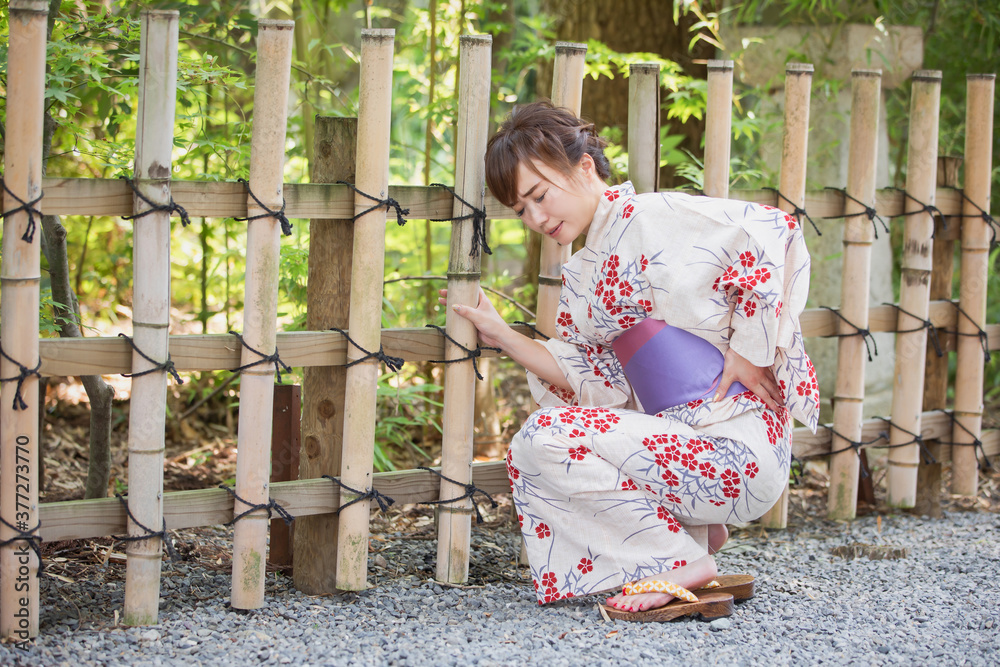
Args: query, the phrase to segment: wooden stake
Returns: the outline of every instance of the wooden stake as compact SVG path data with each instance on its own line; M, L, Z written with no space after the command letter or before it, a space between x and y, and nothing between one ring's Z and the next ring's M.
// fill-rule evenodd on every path
M280 210L283 202L282 181L294 22L260 19L259 24L249 189L269 210ZM247 346L266 355L275 352L279 262L281 226L278 220L248 195L248 217L265 216L248 222L244 326L242 336ZM268 362L250 367L241 373L237 468L235 493L250 505L269 503L269 463L275 366ZM263 605L265 576L268 515L264 510L258 510L237 521L234 527L234 542L231 604L234 609L256 609ZM241 366L260 362L260 356L247 348L241 350ZM237 500L238 514L249 508Z
M628 134L629 178L637 193L654 192L659 189L660 144L660 114L659 83L660 65L653 63L638 63L630 65L629 85Z
M847 193L863 205L845 197L844 253L842 275L841 315L854 326L841 321L838 328L838 334L854 334L839 338L837 374L834 401L834 429L842 436L834 436L832 450L840 450L849 445L845 438L853 442L860 442L865 382L866 342L854 327L867 330L871 247L874 237L873 223L865 213L865 206L874 207L881 75L880 70L853 70L852 75L852 98ZM854 519L856 515L857 488L859 471L859 458L853 448L831 456L828 513L830 519Z
M301 387L297 385L283 384L274 386L274 399L272 415L271 462L270 482L274 483L296 481L298 472L301 443ZM273 518L270 522L269 551L268 560L273 566L293 566L293 542L295 525L287 525L282 518Z
M794 215L795 208L805 208L808 138L813 68L812 64L790 63L786 68L783 148L779 181L779 190L783 197L778 197L776 206ZM783 529L787 527L789 489L786 481L785 489L777 502L760 520L761 525L769 529ZM803 216L797 215L800 229L804 223Z
M705 195L712 197L728 198L729 184L731 141L733 74L733 61L708 60L708 82L705 139L704 179L703 190Z
M388 29L362 30L359 113L357 147L357 189L374 197L385 198L388 192L389 150L394 30ZM380 350L381 312L383 291L386 208L382 206L355 220L349 326L351 338L366 351ZM370 359L347 369L343 455L340 478L343 484L362 493L371 488L374 452L374 430L376 414L376 395L379 361ZM339 520L336 587L345 590L362 590L366 588L370 502L362 501L343 508ZM355 216L372 208L374 202L358 193L355 197ZM352 362L364 356L363 352L350 345L346 358ZM343 490L340 495L343 506L357 499L356 495Z
M989 211L991 190L995 74L974 74L967 77L967 101L964 192L968 199L963 208L961 267L959 306L967 315L958 318L957 360L954 412L957 423L951 440L955 443L971 443L980 435L983 406L984 357L981 341L977 334L985 325L990 243L991 234L988 223L981 218L981 210ZM978 456L973 446L953 446L951 491L954 495L976 496L978 485Z
M460 84L458 105L455 189L458 195L478 208L485 206L485 155L489 120L492 37L488 35L467 35L460 38ZM441 480L440 499L461 497L472 478L475 373L472 360L445 365L441 474L462 484L455 484ZM475 222L471 219L453 222L450 248L446 332L459 344L472 351L478 344L476 327L468 320L454 313L450 306L460 304L475 308L479 300L480 252L469 253L474 243ZM471 536L472 499L439 505L437 569L437 579L451 583L464 583L468 578L470 540ZM446 342L446 360L458 360L468 356L467 351ZM456 199L453 217L467 216L473 212Z
M917 475L921 454L919 445L911 434L920 434L926 350L928 333L921 323L928 318L933 250L934 219L930 212L921 212L922 206L918 201L930 206L935 204L938 134L941 76L939 71L922 70L913 73L911 99L906 188L910 197L906 199L899 305L900 310L897 328L892 414L888 460L887 487L889 505L904 508L911 508L916 504Z
M4 183L14 196L3 192L3 211L12 211L22 205L16 198L28 203L42 195L42 159L47 11L48 1L11 0L9 7L9 45L7 69L7 115L5 128ZM3 260L0 270L2 297L0 304L0 343L6 356L0 360L0 378L17 378L22 373L17 364L30 369L39 362L38 319L41 230L40 215L21 211L6 216L3 225ZM30 374L21 382L10 380L0 386L0 507L4 524L0 524L0 540L11 540L19 532L32 534L38 523L38 377ZM0 548L0 639L24 642L38 635L39 613L38 560L27 541L21 540ZM27 407L14 406L18 392ZM24 239L30 223L35 225L33 236ZM40 211L43 205L35 203L32 207Z
M950 217L945 220L936 219L930 292L930 299L951 301L952 291L955 240L961 236L961 217ZM954 348L954 335L945 334L943 328L938 328L936 335L944 354L938 357L936 346L929 340L925 354L925 374L923 404L924 412L946 409L949 381L949 350ZM933 438L923 442L933 461L922 460L918 469L917 496L914 513L941 519L942 468L941 441ZM938 160L937 175L938 186L958 187L958 174L961 158L941 156Z
M569 260L572 250L570 246L560 246L553 238L543 237L542 242L539 278L536 326L546 336L553 337L557 335L555 324L561 288L561 267ZM553 76L552 101L554 105L566 108L579 116L581 107L583 74L587 49L585 44L557 42Z
M318 331L335 327L347 330L351 295L351 273L354 230L354 222L350 218L310 222L309 260L307 290L307 330ZM299 480L338 474L341 469L343 447L346 370L343 366L308 367L304 370L302 427L303 447L299 462ZM293 578L296 589L310 595L331 594L336 591L336 559L328 556L337 553L338 517L333 513L296 519L295 525ZM358 118L317 117L316 122L316 154L311 181L330 184L339 180L355 183L356 154Z
M167 360L170 317L170 211L151 211L134 220L133 247L133 335L132 374L142 374L132 379L129 426L128 505L137 522L129 521L128 535L134 537L161 530L163 522L162 505L166 407L167 371L148 372L156 366L142 355L163 363ZM158 206L169 205L176 86L179 13L174 10L142 11L135 169L135 187L144 197ZM125 597L123 621L125 625L153 625L157 624L162 551L160 538L128 542ZM138 194L134 196L135 215L149 211L150 207Z

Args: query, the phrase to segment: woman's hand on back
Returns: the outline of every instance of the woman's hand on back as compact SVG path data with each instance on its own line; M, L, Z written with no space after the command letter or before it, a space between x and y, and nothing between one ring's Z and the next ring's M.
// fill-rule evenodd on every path
M732 383L738 381L757 396L772 410L777 410L784 406L784 399L778 383L771 368L757 367L730 348L725 354L723 371L718 389L713 400L718 401L726 394Z
M453 306L454 312L470 321L476 328L479 333L479 338L485 345L504 349L504 341L509 340L509 336L512 331L511 327L503 320L483 290L480 287L478 305L474 308L464 305L457 304ZM439 304L447 306L447 289L440 289L439 294Z

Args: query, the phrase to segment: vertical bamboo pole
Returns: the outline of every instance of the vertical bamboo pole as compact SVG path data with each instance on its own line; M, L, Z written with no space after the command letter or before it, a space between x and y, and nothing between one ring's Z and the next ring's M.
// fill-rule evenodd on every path
M779 190L785 199L778 197L777 208L786 209L804 208L806 185L807 157L811 88L813 69L812 64L790 63L786 66L783 146L779 182ZM785 489L776 504L762 516L760 522L766 529L783 529L787 527L789 489L786 481ZM799 226L803 222L800 215Z
M703 189L704 194L711 197L728 198L729 182L731 143L733 72L733 61L709 60L705 139L704 178Z
M852 97L847 194L869 206L874 207L877 154L877 138L880 98L881 70L857 70L852 71ZM842 280L841 315L859 329L868 329L868 318L871 245L874 239L874 228L861 205L849 199L845 200L845 218ZM861 440L865 378L866 342L859 334L839 338L837 374L834 401L834 430L854 442ZM853 449L831 456L828 502L829 519L853 519L856 515L859 457ZM833 435L832 450L841 449L849 444L843 438ZM838 334L856 334L856 330L841 320Z
M555 322L561 287L561 266L568 261L571 254L571 246L562 247L553 238L543 237L541 250L536 327L544 334L551 337L556 336ZM558 42L556 46L552 91L552 101L554 105L566 108L579 116L581 108L583 73L587 48L585 44Z
M259 23L249 189L270 210L280 210L283 202L282 183L294 21L261 19ZM241 375L237 468L235 493L251 505L269 503L269 464L275 367L271 364L260 364L244 370ZM265 354L275 351L281 223L271 215L248 222L244 325L243 338L248 346ZM259 509L235 523L231 603L234 609L256 609L263 605L265 576L268 515ZM265 210L248 194L248 217L265 214ZM241 353L241 365L259 362L261 358L245 347ZM236 500L234 507L236 514L248 509Z
M939 71L922 70L913 73L911 99L906 188L911 198L906 198L904 205L904 230L899 307L924 321L928 318L933 249L934 218L929 212L919 212L921 207L915 200L931 205L935 204L938 133L941 75ZM912 316L900 311L897 320L897 335L892 408L892 422L900 428L890 427L890 445L897 445L914 440L907 432L920 434L926 350L928 331ZM888 504L911 509L916 503L917 475L921 453L917 443L889 449L887 479Z
M309 258L307 290L307 328L310 332L334 327L347 330L351 290L351 265L355 222L349 219L310 221ZM307 479L339 474L342 463L346 377L347 369L342 366L304 368L302 415L303 446L299 461L299 479ZM310 595L331 594L336 591L336 559L328 556L337 552L338 516L330 513L300 517L294 523L294 582L296 589ZM311 180L315 183L355 182L357 118L320 117L316 119L314 160Z
M179 12L170 10L147 11L141 13L139 89L135 168L135 188L156 205L170 204L170 182L176 87ZM154 211L134 220L133 251L133 340L137 349L132 356L132 373L140 373L155 367L141 353L160 362L167 360L170 304L170 212ZM167 372L154 372L132 378L129 426L128 505L135 519L149 530L159 531L163 521L162 501ZM158 537L128 543L124 619L125 625L152 625L157 623L160 581L162 543ZM134 212L139 215L150 208L137 194L134 198ZM128 532L130 536L142 535L147 531L129 519Z
M628 176L637 193L656 192L659 188L660 142L659 138L660 124L659 76L660 66L654 63L637 63L630 65L629 83L628 130Z
M7 69L7 115L5 128L4 177L6 187L25 203L38 198L42 192L42 155L47 17L48 2L41 0L11 0L9 7L9 45ZM38 378L32 375L21 382L3 382L0 392L0 512L5 522L29 533L38 523ZM6 355L29 369L39 361L38 318L41 231L39 216L33 216L36 227L32 241L23 240L29 224L29 213L22 211L6 216L3 225L3 261L0 267L0 283L3 297L0 306L0 342ZM16 541L0 550L0 639L22 642L37 636L39 620L38 560L26 541ZM0 377L11 378L19 376L21 370L6 358L0 359ZM4 192L3 212L18 208L20 204ZM0 523L0 540L11 540L17 533ZM28 408L15 410L14 399L18 388Z
M455 190L459 196L481 209L485 204L485 155L489 120L492 37L488 35L465 35L460 38L460 84L458 105ZM472 481L475 376L472 361L445 365L442 447L442 476L461 482L461 486L442 480L440 490L441 500L463 495L465 485ZM451 583L464 583L468 579L472 500L468 499L460 503L439 505L437 569L437 579ZM480 253L470 254L474 236L474 221L469 219L454 222L452 228L448 281L448 302L475 308L479 299ZM477 330L467 319L457 315L448 307L446 319L446 332L456 341L470 350L477 346ZM446 359L460 359L468 355L456 346L446 343ZM456 201L453 216L460 217L473 213L463 203Z
M953 288L954 246L961 233L961 217L952 215L946 220L936 219L935 226L930 294L930 300L951 300ZM942 467L940 454L942 446L939 439L931 439L923 442L933 461L921 461L918 469L917 496L914 513L941 519ZM925 354L925 375L923 401L923 411L941 410L946 408L949 382L949 355L937 356L937 346L928 344ZM938 158L937 181L939 187L957 187L961 157L942 156ZM946 351L954 347L954 335L945 333L944 328L938 328L936 335L941 348Z
M357 189L382 199L388 195L389 160L394 29L367 29L362 31L359 112L357 143ZM380 206L355 221L349 324L350 336L365 350L378 351L380 346L382 297L383 293L386 208ZM362 492L372 487L378 360L370 359L347 369L342 465L340 478L343 484ZM366 588L370 503L363 500L341 510L339 522L336 578L337 588L345 590L362 590ZM355 197L355 215L372 207L372 201L357 193ZM349 363L364 356L360 350L349 345L347 357ZM342 489L340 496L343 506L356 499L354 495Z
M970 201L963 204L959 306L969 317L958 316L957 365L955 387L954 416L962 427L954 426L952 441L956 443L970 443L980 436L983 407L984 354L978 333L985 325L990 235L989 224L980 217L979 209L989 211L991 190L993 117L995 74L974 74L967 77L967 102L964 192ZM952 450L952 493L969 496L977 494L978 480L977 452L972 446L955 446Z

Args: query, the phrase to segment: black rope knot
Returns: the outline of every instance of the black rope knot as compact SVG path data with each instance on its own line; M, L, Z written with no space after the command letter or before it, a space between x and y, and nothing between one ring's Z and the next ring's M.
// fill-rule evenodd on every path
M761 189L775 192L779 201L782 199L793 206L792 214L801 222L801 218L805 217L810 223L817 235L822 236L822 233L806 210L791 200L777 188L771 187L765 187Z
M175 202L171 196L169 204L156 204L140 192L136 186L133 180L125 176L119 177L128 184L137 197L149 206L148 209L140 213L129 216L120 216L124 220L133 220L141 218L154 212L166 212L171 214L176 212L181 219L182 228L185 228L191 224L190 217L184 208Z
M846 337L861 336L865 343L869 362L873 361L873 357L872 348L874 348L874 356L878 356L877 343L869 328L861 328L849 321L836 309L826 306L820 307L829 310L847 324L855 329L855 333L841 334L834 334L833 337ZM871 342L871 346L869 346L869 339Z
M490 494L471 483L465 484L449 478L443 475L440 471L424 466L418 466L417 469L428 471L436 475L440 478L448 482L464 488L465 492L463 495L453 498L444 500L426 501L425 504L434 505L440 505L453 503L468 499L472 500L472 504L477 518L477 524L481 524L483 520L479 507L475 500L475 493L483 494L490 503L493 509L498 508L498 503L494 500Z
M159 531L153 531L136 519L130 509L127 501L122 494L116 493L115 496L124 507L128 517L134 524L144 531L142 535L129 536L131 535L120 536L112 535L113 539L126 543L141 541L153 538L159 538L164 545L171 560L177 560L177 554L167 533L165 518L163 520L163 528Z
M29 529L27 523L23 521L18 521L16 525L11 524L0 516L0 523L12 530L16 532L15 536L7 540L0 540L0 548L11 545L15 542L25 542L38 559L38 569L36 573L36 577L40 577L44 570L44 564L42 557L40 546L42 539L37 533L40 529L40 521L33 527Z
M884 433L880 433L878 437L868 441L858 441L852 440L837 431L831 426L826 426L832 434L847 442L849 446L836 450L831 449L830 455L838 454L853 449L860 458L860 451L861 447L871 445L884 439L888 441L888 435ZM860 473L862 479L868 478L871 474L861 466Z
M34 236L37 226L34 216L42 217L42 212L34 206L39 203L45 194L42 193L34 199L26 202L19 197L8 188L3 178L4 177L0 177L0 183L7 195L16 200L21 205L2 213L2 217L6 217L13 214L24 210L28 216L28 224L21 239L29 244L33 242Z
M921 208L915 211L901 213L900 217L905 217L915 215L922 213L929 213L935 219L941 222L946 231L948 228L948 222L944 215L936 206L922 202L914 197L903 188L890 186L885 189L898 191L902 193L905 199L909 199L921 207ZM931 238L935 237L933 232Z
M374 202L374 205L360 213L354 215L352 219L356 221L363 216L384 206L387 212L394 209L397 217L397 225L404 226L407 222L404 216L409 215L409 209L403 209L398 201L391 197L387 197L382 199L361 191L352 184L341 180L336 183L348 186L352 191Z
M383 513L387 512L388 508L396 502L391 498L381 493L373 487L363 492L359 491L348 486L341 482L338 478L328 475L320 476L333 482L342 489L354 494L355 498L337 508L334 513L339 515L342 510L358 502L369 500L375 500Z
M248 345L240 334L231 330L229 334L236 336L242 346L260 357L259 360L240 366L233 371L237 373L252 367L263 364L274 363L278 383L282 384L281 372L291 372L291 368L281 360L277 348L274 353L267 355L259 351Z
M286 525L290 526L293 522L295 518L285 508L280 505L273 499L269 499L267 503L262 503L254 504L242 498L236 493L234 489L222 483L217 487L225 490L236 500L249 508L237 515L234 503L234 518L230 521L223 524L228 527L252 513L259 510L266 510L268 519L273 518L273 513L277 513Z
M956 335L969 337L973 336L978 337L984 354L984 362L988 364L991 360L991 355L989 349L988 333L983 329L979 325L971 316L960 307L958 303L951 302L953 306L961 316L965 317L965 319L974 326L977 332L969 333L965 333L958 331L957 324L954 332L945 331Z
M233 219L239 221L251 221L268 217L273 217L279 222L283 236L290 236L292 233L292 225L284 213L286 205L286 202L283 196L280 210L273 210L263 203L253 192L250 188L250 184L246 179L238 178L237 181L245 185L247 193L261 209L266 212L257 215L244 217L234 217Z
M359 345L350 337L346 331L336 327L331 327L329 330L338 332L352 345L365 354L360 358L345 364L345 369L363 362L371 358L374 358L384 363L390 371L397 372L402 368L405 362L403 358L385 354L384 349L381 343L378 352L370 352Z
M910 436L910 440L905 442L887 445L886 448L897 448L907 446L914 444L918 444L925 463L932 464L939 463L927 447L923 437L921 434L914 433L898 425L886 417L876 417L884 422L890 427L900 431ZM891 441L888 433L881 434L887 442Z
M943 444L954 446L971 446L983 456L984 468L992 469L993 466L985 451L983 443L971 430L959 421L954 412L943 409L937 410L943 413L949 417L953 427L957 426L974 440L970 443L964 443L940 441Z
M427 324L426 327L438 330L446 339L466 352L467 356L461 358L449 360L429 360L430 363L439 363L446 364L457 363L471 360L476 377L482 382L484 378L479 371L476 359L481 357L482 352L486 350L501 352L500 348L485 346L477 346L473 351L453 339L442 327L432 324Z
M938 337L936 328L929 319L923 319L915 314L901 308L898 304L883 302L883 305L892 306L900 313L902 313L920 322L921 326L911 329L897 329L895 333L908 333L917 332L923 329L927 329L936 353L939 358L943 357L944 353Z
M884 219L879 216L877 210L873 207L847 193L846 188L839 188L828 186L824 190L833 190L839 192L846 198L862 206L864 210L856 213L833 216L826 216L822 219L830 219L854 217L864 215L872 222L873 226L875 239L878 239L878 229L875 223L876 220L881 223L886 233L890 231Z
M444 188L456 199L464 205L471 209L472 213L459 217L432 219L432 221L442 222L447 221L459 221L473 219L473 232L472 247L469 254L470 257L475 257L484 252L493 255L487 241L486 231L487 214L485 210L477 208L457 194L453 188L441 183L434 183L430 185Z
M164 362L157 362L137 347L133 339L123 333L119 333L118 336L125 339L134 351L149 362L154 364L154 367L137 373L121 374L124 377L134 378L157 372L163 371L169 373L179 385L184 383L177 371L174 362L168 357Z
M22 395L23 382L30 376L42 377L39 372L41 362L40 358L34 368L29 368L10 357L0 345L0 355L18 367L19 371L18 375L8 378L0 378L0 383L17 381L13 402L13 408L15 411L20 410L25 410L29 407Z
M971 205L978 211L978 215L969 215L961 214L957 217L965 218L969 217L982 219L989 227L991 231L991 236L990 247L994 246L997 242L997 229L1000 224L986 211L965 194L963 189L955 187L950 187L959 193L963 200Z

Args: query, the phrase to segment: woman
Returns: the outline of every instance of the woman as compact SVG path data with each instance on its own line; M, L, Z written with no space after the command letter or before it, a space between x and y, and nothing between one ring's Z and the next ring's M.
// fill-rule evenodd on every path
M526 226L567 246L583 234L587 244L564 265L556 337L543 343L512 331L481 292L477 308L455 305L455 312L473 322L483 343L497 347L526 368L532 394L540 406L512 442L506 461L539 603L626 587L606 602L612 611L637 612L661 607L716 578L714 553L727 538L725 524L758 519L779 497L787 481L791 447L791 416L816 429L818 396L814 372L804 350L798 320L808 292L809 259L797 221L775 208L675 193L635 194L630 183L608 188L609 165L594 126L544 101L516 108L487 145L487 183L498 200L514 210ZM690 535L707 525L708 545ZM650 367L648 350L660 361Z

